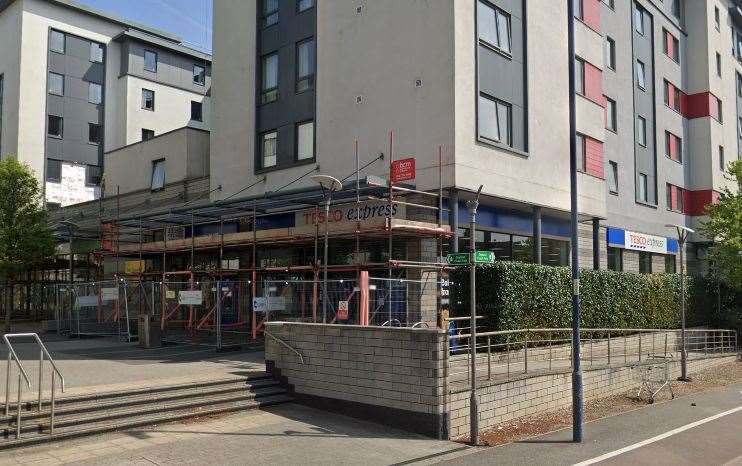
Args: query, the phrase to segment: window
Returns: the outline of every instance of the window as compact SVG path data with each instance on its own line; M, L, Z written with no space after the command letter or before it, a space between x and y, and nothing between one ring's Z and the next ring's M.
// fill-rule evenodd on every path
M640 35L644 35L644 10L636 4L634 7L634 16L635 28L636 32L640 34Z
M609 161L609 165L608 182L609 192L612 194L618 194L618 167L617 162L613 161Z
M676 259L675 255L669 254L670 255L665 255L665 273L670 274L675 274L676 272Z
M49 43L49 47L50 51L62 54L66 53L65 52L65 45L66 39L64 33L54 30L52 30L50 34Z
M279 15L278 11L279 7L279 0L262 0L262 27L268 27L277 24L279 20Z
M716 97L717 109L717 119L720 123L723 122L723 112L722 103L721 99L717 98Z
M151 72L157 72L157 53L149 50L144 50L144 70Z
M142 129L141 131L142 137L142 141L147 141L154 138L156 133L152 130L148 129Z
M296 92L302 92L314 88L315 62L315 44L314 39L308 39L297 44L297 67Z
M614 0L601 0L603 4L604 4L615 11L615 5Z
M683 189L677 186L667 183L666 188L666 197L667 209L671 211L683 213Z
M572 0L574 12L574 14L576 18L583 19L584 15L583 0Z
M63 138L63 118L59 116L49 115L48 118L48 135L55 138Z
M647 134L646 119L641 116L637 116L637 141L641 146L646 147L647 143Z
M165 163L165 159L161 159L152 162L152 167L151 190L154 191L164 189L166 176Z
M511 36L511 20L510 15L501 10L481 0L478 1L477 16L477 25L480 44L481 43L495 50L503 52L509 55L511 52L512 41Z
M202 102L191 101L191 120L199 122L203 122L203 109Z
M714 21L716 30L719 31L720 29L720 11L718 7L714 7Z
M479 137L491 141L508 145L512 145L511 130L512 126L511 121L511 108L510 104L503 102L481 92L479 99L478 120L478 129Z
M100 186L102 177L102 170L100 166L88 165L86 168L86 185L91 186Z
M585 89L585 81L584 77L585 75L585 64L583 60L576 58L575 61L575 71L574 69L575 77L575 91L577 94L584 95Z
M610 98L606 97L605 99L606 103L605 115L606 125L606 129L616 132L617 130L617 111L616 102Z
M742 139L742 117L739 117L738 120L738 128L739 138Z
M49 72L48 79L48 92L55 95L62 96L64 95L65 79L63 75L51 72Z
M679 63L679 40L668 31L665 29L663 29L664 38L663 45L663 50L666 55L675 61Z
M671 10L673 15L678 19L680 19L681 13L681 8L680 4L681 0L672 0Z
M639 272L642 274L652 274L652 253L640 251L639 254Z
M153 111L155 110L155 92L151 90L147 89L142 89L142 109Z
M204 67L199 65L193 64L193 82L198 85L205 86L205 75L206 71Z
M669 131L665 131L665 153L667 157L674 161L682 163L682 139Z
M741 76L738 72L737 75L737 93L738 97L742 97L742 74Z
M297 7L298 12L302 12L314 7L314 0L298 0Z
M721 56L717 51L716 56L716 68L717 76L720 77L722 76L722 67Z
M88 98L88 102L94 104L102 104L102 87L100 84L92 83L88 83L89 85Z
M314 158L314 151L315 147L314 140L314 122L312 121L297 124L297 160L304 160Z
M610 37L606 35L604 54L605 54L604 59L606 66L614 71L616 68L616 58L615 41Z
M53 182L60 182L61 180L62 162L59 160L47 159L46 174L46 181Z
M639 173L638 186L638 200L645 203L648 202L648 180L647 175L643 173Z
M681 112L681 102L682 100L681 95L681 91L669 81L665 80L664 83L664 103L669 107L676 111Z
M636 75L637 83L638 87L642 90L646 90L645 70L645 66L643 62L637 59L636 66Z
M718 152L719 169L723 171L725 170L725 160L724 147L719 145Z
M102 63L104 55L103 47L100 43L92 42L90 44L90 61L97 63Z
M262 169L276 166L277 162L277 132L275 131L262 134L261 143Z
M576 148L577 168L580 172L585 170L586 143L586 139L583 135L578 133L576 136Z
M607 255L608 269L614 271L619 272L623 272L623 249L612 247L608 247Z
M101 125L94 123L89 123L88 126L89 131L88 132L88 142L91 144L100 144L101 140Z
M278 53L273 53L262 58L261 101L264 104L276 101L278 98Z

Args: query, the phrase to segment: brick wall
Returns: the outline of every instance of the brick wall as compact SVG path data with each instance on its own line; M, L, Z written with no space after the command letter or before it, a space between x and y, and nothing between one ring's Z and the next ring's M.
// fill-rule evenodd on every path
M480 406L479 423L480 429L485 429L500 423L526 416L560 409L571 405L571 373L567 371L559 373L521 379L503 383L495 383L483 386L478 390ZM600 398L623 393L629 390L638 388L639 384L632 370L628 367L593 369L583 371L584 399ZM466 389L451 390L449 398L450 438L455 438L469 434L469 400L470 392ZM736 356L722 357L687 361L689 374L723 363L736 360ZM671 364L671 378L676 378L680 373L680 362L676 361Z
M266 336L265 356L267 369L288 386L299 402L346 414L369 419L439 438L447 438L446 397L447 365L447 343L445 331L435 329L418 329L273 322L267 324L267 331L284 341L302 354L305 360L302 365L297 355L271 338Z

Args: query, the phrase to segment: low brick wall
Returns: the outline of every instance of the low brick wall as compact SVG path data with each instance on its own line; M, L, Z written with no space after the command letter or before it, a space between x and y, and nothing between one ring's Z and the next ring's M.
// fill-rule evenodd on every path
M557 410L571 405L571 371L530 377L503 383L482 384L478 390L480 406L479 429L485 429L503 422L534 414ZM629 390L638 388L639 383L628 366L619 367L583 370L584 399L600 398L623 393ZM469 401L470 393L468 389L451 390L449 398L450 438L455 438L469 434ZM735 355L723 357L713 357L705 359L692 359L688 361L688 370L689 374L723 363L737 360ZM680 375L680 361L673 361L670 369L672 379Z
M297 401L324 409L380 422L438 438L448 438L447 425L447 340L445 331L434 329L421 329L273 322L266 325L267 331L301 353L304 362L292 351L272 338L266 337L265 357L267 370L287 385Z

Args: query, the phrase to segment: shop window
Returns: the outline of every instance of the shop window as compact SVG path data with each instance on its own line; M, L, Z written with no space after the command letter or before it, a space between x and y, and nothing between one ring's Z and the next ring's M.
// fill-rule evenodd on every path
M639 272L643 274L652 274L652 253L646 252L639 252Z
M608 269L614 271L619 272L623 271L623 249L617 248L609 247L607 253Z

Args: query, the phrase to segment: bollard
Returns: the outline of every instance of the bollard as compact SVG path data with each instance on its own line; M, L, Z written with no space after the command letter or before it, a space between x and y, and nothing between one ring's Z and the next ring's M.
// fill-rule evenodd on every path
M491 341L489 335L487 338L487 350L488 370L488 380L491 380Z

